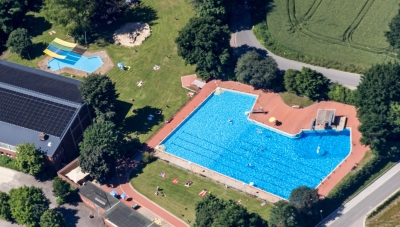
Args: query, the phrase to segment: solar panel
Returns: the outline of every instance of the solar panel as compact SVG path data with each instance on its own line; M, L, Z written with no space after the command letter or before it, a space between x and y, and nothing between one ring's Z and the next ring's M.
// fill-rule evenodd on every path
M0 121L1 121L27 128L40 132L44 132L54 136L60 137L68 125L69 122L77 110L76 108L53 102L36 97L1 88L0 89Z
M73 102L77 103L81 103L83 102L81 94L78 88L80 82L72 79L49 73L39 70L20 65L13 63L0 60L0 82L37 92L47 95L59 98Z

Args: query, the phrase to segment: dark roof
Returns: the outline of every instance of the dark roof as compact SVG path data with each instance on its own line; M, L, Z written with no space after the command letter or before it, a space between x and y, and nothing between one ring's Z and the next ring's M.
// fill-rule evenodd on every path
M131 226L140 227L148 227L151 223L152 225L152 221L148 219L141 214L139 213L135 210L121 202L122 203L119 203L103 214L103 217L110 222L118 227L133 227Z
M0 87L0 121L6 122L11 124L45 133L59 137L63 134L74 114L78 108L61 104L48 100L11 90Z
M80 81L50 73L40 70L17 64L2 60L0 60L0 82L39 93L54 97L76 103L82 103L83 101L80 91L78 89L81 83Z
M94 203L105 210L109 209L119 202L119 200L112 196L108 193L104 191L100 188L90 182L86 182L85 185L79 188L79 194L80 194Z
M62 140L58 137L50 135L48 137L44 142L39 139L39 133L36 131L24 128L11 124L0 121L0 142L2 142L14 146L16 146L24 142L34 143L37 149L38 150L45 155L52 157L59 146Z

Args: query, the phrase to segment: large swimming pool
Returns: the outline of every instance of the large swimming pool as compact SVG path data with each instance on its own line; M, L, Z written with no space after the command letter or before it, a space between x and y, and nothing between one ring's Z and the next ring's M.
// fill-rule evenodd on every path
M199 107L172 133L163 141L167 152L220 173L248 184L253 181L254 186L287 199L294 188L305 185L314 188L350 153L350 130L338 132L332 130L326 131L304 131L296 137L286 136L254 123L247 118L245 112L251 110L256 100L256 96L226 90L220 95L212 95ZM317 155L318 145L321 152L326 152L325 156ZM227 121L231 119L232 123Z
M90 57L90 58L71 52L68 53L64 53L68 56L64 59L58 59L54 58L48 62L48 65L52 71L56 71L62 68L67 67L68 67L91 73L93 72L101 66L103 65L103 63L99 56Z

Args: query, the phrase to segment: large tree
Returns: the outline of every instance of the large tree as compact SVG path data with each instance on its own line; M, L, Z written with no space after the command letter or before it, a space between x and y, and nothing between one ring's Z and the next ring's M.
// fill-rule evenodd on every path
M53 210L49 209L51 210L47 210L41 215L40 220L40 227L65 227L66 225L64 217L62 213L58 211Z
M65 198L69 195L71 191L70 188L70 184L63 180L59 177L55 177L53 181L53 189L52 191L54 196L59 197L64 199Z
M115 85L110 78L104 75L96 74L91 74L84 78L82 84L79 88L85 102L93 106L97 117L96 119L97 121L112 120L115 116L116 101L119 95L116 91Z
M10 198L8 194L4 192L0 191L0 218L7 220L9 220L11 219L11 215L9 202Z
M291 193L289 199L289 201L296 205L298 208L303 209L310 209L314 206L319 202L319 196L316 189L311 188L306 186L302 186L295 188Z
M0 31L4 32L5 34L9 34L19 26L23 19L27 9L28 4L28 0L0 0Z
M258 214L253 213L249 213L246 208L242 206L231 200L227 201L216 197L213 195L208 195L196 204L195 210L196 212L196 219L194 225L196 227L217 227L221 226L228 227L267 227L268 225L266 221L261 218Z
M95 27L99 27L116 14L120 12L121 1L117 0L102 0L92 1L70 0L44 0L43 12L47 20L64 27L66 31L80 43L84 42L85 32L93 31Z
M180 31L176 41L178 48L178 55L184 59L186 64L196 65L196 71L201 78L205 79L220 78L224 78L231 64L230 43L230 33L227 25L223 25L220 21L212 17L192 17L189 21Z
M19 28L13 31L12 31L8 38L6 45L10 48L11 52L16 53L21 56L23 56L28 50L28 49L32 44L32 42L27 30L28 29L23 28Z
M73 37L80 42L82 42L84 37L84 32L90 29L90 17L95 12L94 1L68 0L44 0L42 11L46 19L51 22L57 25L61 26Z
M211 16L222 21L226 21L228 12L231 8L232 4L232 2L228 0L192 0L192 4L194 5L197 15L201 17L206 17Z
M80 150L80 155L78 163L83 172L91 173L89 174L96 179L100 179L109 175L116 159L121 154L120 152L122 148L121 145L122 139L123 141L122 135L116 128L114 123L107 121L102 122L98 122L88 127L85 131L83 137L83 141L79 144Z
M361 142L365 144L370 144L379 146L387 142L396 141L400 138L400 127L398 120L398 107L400 104L400 63L385 63L387 64L376 65L372 66L361 78L361 81L357 88L355 95L355 105L357 109L358 118L361 123L358 129L362 134ZM387 149L376 149L384 156L386 156Z
M35 145L24 142L16 147L16 155L17 153L15 164L18 168L20 170L25 173L27 173L31 175L35 175L39 173L43 170L44 166L44 161L43 154L37 151Z
M302 186L295 188L291 193L289 199L290 202L295 205L303 219L306 226L312 225L312 224L316 222L314 221L319 219L319 205L320 203L319 196L316 189L311 188L306 186Z
M394 47L395 49L399 49L400 47L400 11L399 9L398 13L392 20L389 24L389 31L385 32L385 36L386 36L388 43L389 41L390 46Z
M23 187L11 189L9 193L10 197L9 201L11 214L13 219L17 222L22 225L24 224L28 227L37 227L41 216L49 207L50 202L48 198L46 198L41 188L39 188L32 186L23 186Z
M318 100L322 99L326 96L328 92L328 88L330 80L320 73L307 67L303 67L301 71L291 69L287 70L284 76L285 88L290 92L299 95L303 95L308 97L313 100Z
M270 215L269 224L274 227L299 227L304 226L303 222L299 213L294 205L288 202L281 200L274 204L274 205L272 209L271 210Z
M282 75L274 59L266 56L262 56L254 50L246 53L240 57L238 61L235 69L235 73L238 81L251 85L257 89L274 89L278 90L281 86L282 80Z

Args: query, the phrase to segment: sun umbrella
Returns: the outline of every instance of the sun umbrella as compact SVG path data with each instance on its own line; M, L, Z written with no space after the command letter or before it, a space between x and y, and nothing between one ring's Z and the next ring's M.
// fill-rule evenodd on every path
M271 121L271 123L276 121L276 118L275 117L271 117L269 120L270 123Z
M117 65L119 66L117 67L123 67L125 65L121 62L120 61Z
M117 194L118 193L114 190L110 192L110 196L111 195L115 197Z
M121 193L121 198L124 199L128 196L124 193L122 195Z

